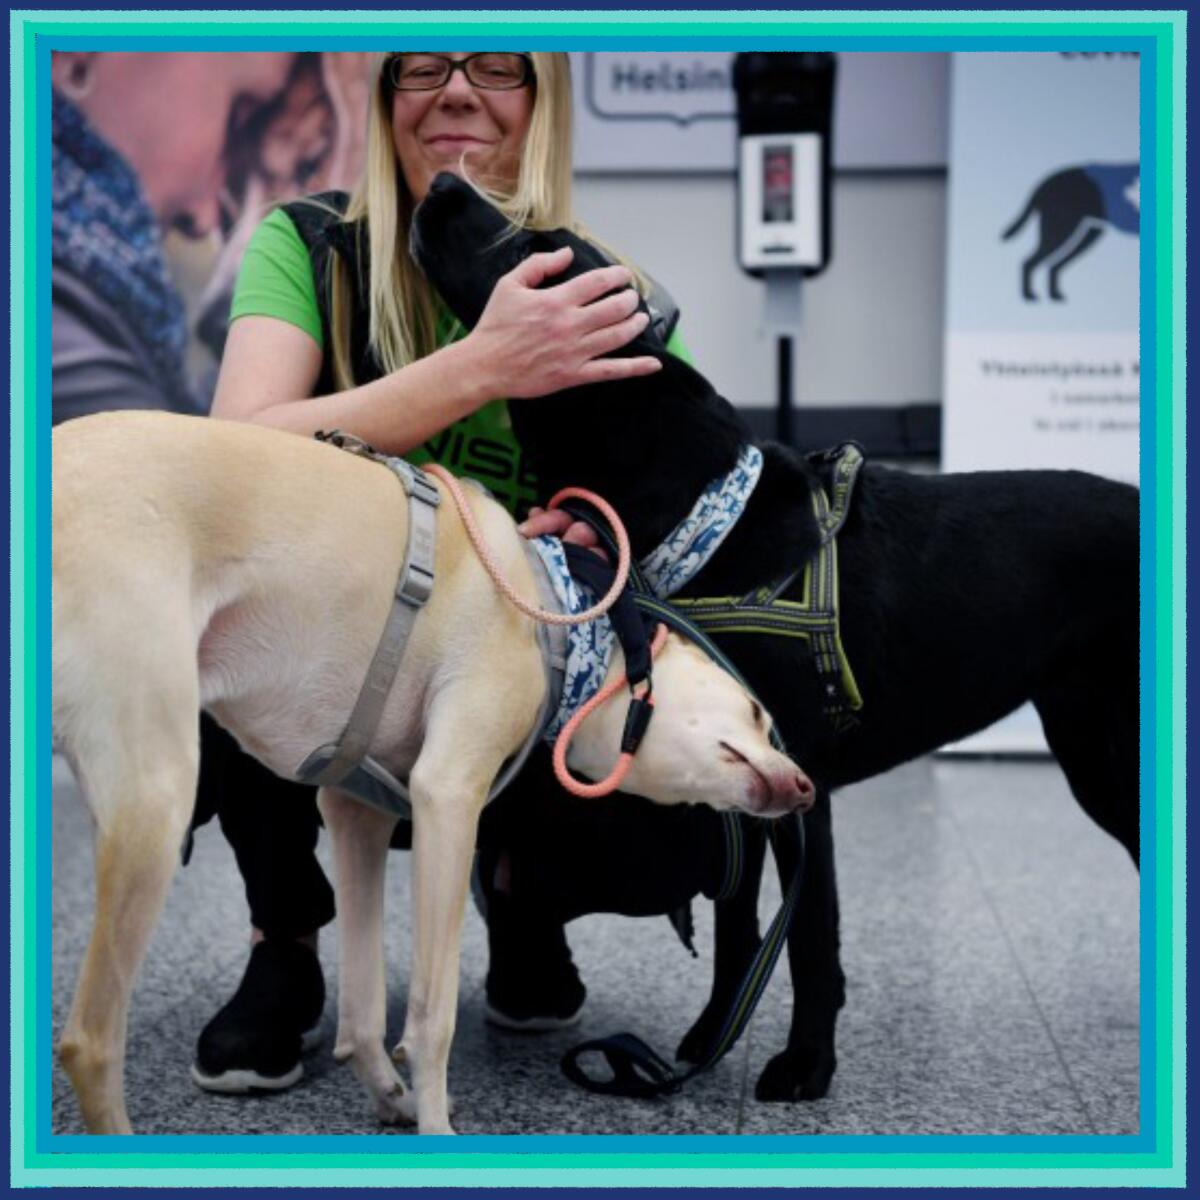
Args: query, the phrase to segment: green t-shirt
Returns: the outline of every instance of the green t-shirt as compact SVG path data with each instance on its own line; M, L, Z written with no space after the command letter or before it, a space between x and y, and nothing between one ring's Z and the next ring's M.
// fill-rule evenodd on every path
M310 256L291 218L281 209L275 209L264 219L251 238L242 260L231 307L231 321L245 315L264 315L287 321L309 334L324 353L323 332ZM512 428L507 400L498 398L458 421L404 456L416 465L436 461L458 474L473 478L485 485L515 516L522 513L536 498L536 480L526 465ZM464 337L467 330L446 311L439 320L439 345L447 345ZM690 358L676 331L669 340L667 349L690 363Z

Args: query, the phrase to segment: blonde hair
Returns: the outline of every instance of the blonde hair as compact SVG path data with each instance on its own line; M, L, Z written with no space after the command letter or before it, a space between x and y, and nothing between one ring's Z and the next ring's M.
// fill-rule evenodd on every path
M369 253L369 276L366 289L369 314L368 344L384 373L392 372L437 350L437 294L408 255L408 232L415 204L394 150L390 91L382 85L382 71L387 55L380 54L372 65L366 153L363 175L349 200L344 219L365 226ZM515 225L547 229L563 227L578 229L572 210L572 146L571 93L568 55L561 52L532 52L536 82L533 108L512 195L489 196ZM352 288L363 281L351 281L346 263L336 254L331 254L328 285L334 383L340 391L355 386L354 365L350 360Z

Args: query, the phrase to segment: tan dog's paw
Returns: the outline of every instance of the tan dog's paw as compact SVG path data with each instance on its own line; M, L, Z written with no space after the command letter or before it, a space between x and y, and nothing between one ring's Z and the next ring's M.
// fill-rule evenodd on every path
M375 1096L375 1108L378 1119L385 1124L393 1125L397 1124L412 1125L417 1124L417 1115L415 1098L398 1079L396 1085L391 1091Z

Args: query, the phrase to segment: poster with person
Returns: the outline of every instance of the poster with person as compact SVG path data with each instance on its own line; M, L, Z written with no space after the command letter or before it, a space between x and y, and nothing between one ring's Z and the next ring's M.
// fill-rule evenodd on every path
M56 52L52 54L52 418L54 423L110 408L152 408L199 414L208 412L227 324L230 298L242 252L255 227L272 205L312 191L350 187L362 168L368 54L359 52Z

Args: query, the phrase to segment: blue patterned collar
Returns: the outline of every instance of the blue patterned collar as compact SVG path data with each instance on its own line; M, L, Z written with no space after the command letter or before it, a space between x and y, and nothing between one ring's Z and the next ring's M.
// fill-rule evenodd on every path
M558 708L543 732L544 739L552 743L571 716L599 691L607 675L615 641L613 625L606 615L584 624L567 626L565 669ZM529 544L540 557L561 610L567 613L583 612L597 601L591 590L572 577L560 539L544 536L529 540Z
M711 558L739 518L760 477L763 459L758 448L744 445L735 468L711 483L676 530L640 564L647 582L658 596L666 598L684 586ZM611 621L605 615L584 625L568 626L565 671L558 709L543 734L552 743L567 720L600 689L607 675L616 639ZM582 612L597 601L589 588L572 577L560 539L540 536L528 543L541 559L562 612Z
M761 475L763 457L755 446L744 445L734 468L726 475L713 480L697 500L691 511L669 536L640 563L647 584L659 598L667 598L683 588L710 560L740 517Z

